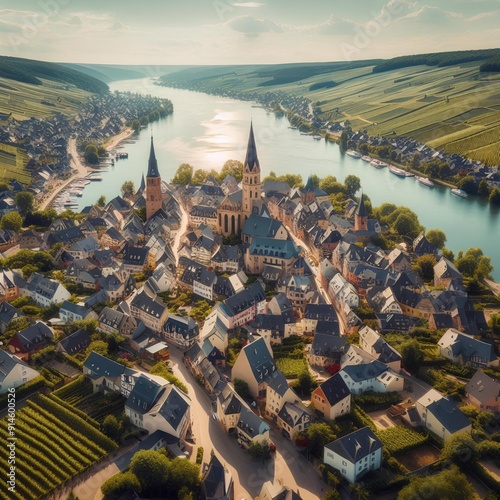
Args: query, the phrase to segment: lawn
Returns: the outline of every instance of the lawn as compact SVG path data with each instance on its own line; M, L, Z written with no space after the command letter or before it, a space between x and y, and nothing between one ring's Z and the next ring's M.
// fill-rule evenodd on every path
M410 472L433 463L440 459L441 454L439 450L433 446L426 443L411 451L411 453L403 452L397 455L397 460L403 464Z
M297 378L300 373L305 370L307 371L307 361L303 358L298 359L288 358L284 358L276 359L276 364L279 370L282 371L287 378Z

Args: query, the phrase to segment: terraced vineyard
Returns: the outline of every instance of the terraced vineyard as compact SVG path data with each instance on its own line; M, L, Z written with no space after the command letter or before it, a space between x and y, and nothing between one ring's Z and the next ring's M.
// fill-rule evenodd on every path
M16 488L14 492L0 491L0 498L8 500L16 499L27 500L44 497L70 478L92 466L116 448L115 444L97 429L86 422L72 411L45 396L36 396L32 401L28 401L27 406L17 411L15 425ZM9 450L4 445L0 450L0 472L5 479L7 475ZM5 419L0 422L0 437L5 444L9 435L8 424Z
M404 452L417 447L423 444L427 441L427 437L409 428L401 426L391 427L387 429L376 432L377 436L382 442L385 447L392 453Z
M0 143L0 178L4 178L15 179L22 183L28 184L31 183L31 174L26 168L29 161L29 157L25 151L21 148L19 148L6 144Z

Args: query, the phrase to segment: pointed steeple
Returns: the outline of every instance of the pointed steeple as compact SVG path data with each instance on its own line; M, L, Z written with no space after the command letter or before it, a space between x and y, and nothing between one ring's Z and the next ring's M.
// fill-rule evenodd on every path
M253 124L251 123L250 133L249 136L246 155L244 166L246 169L247 167L249 171L253 171L256 166L260 172L260 166L257 154L257 151L254 136L253 128Z
M356 215L360 217L366 217L367 215L366 209L364 201L364 197L363 193L361 193L360 200L357 208L355 214Z
M141 182L140 187L139 191L144 192L146 187L145 181L144 174L142 174Z
M315 191L315 187L312 178L312 176L309 176L306 184L304 188L304 191L307 192L313 192Z
M147 177L159 177L159 174L157 160L155 154L153 141L153 137L151 135L151 142L150 153L148 162L148 166Z

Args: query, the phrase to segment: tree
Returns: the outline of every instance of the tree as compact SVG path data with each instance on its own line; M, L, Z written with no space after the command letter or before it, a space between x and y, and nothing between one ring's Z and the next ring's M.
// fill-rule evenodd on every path
M186 163L182 163L178 168L174 176L171 180L172 184L186 185L190 184L193 174L193 167Z
M230 159L225 162L222 168L220 173L219 180L221 181L228 175L232 175L239 183L243 178L243 164L239 161Z
M127 472L116 474L112 476L103 483L101 487L101 490L106 500L113 500L117 499L127 492L134 491L140 494L141 490L141 483L135 474L130 471Z
M320 459L323 455L324 446L332 441L337 437L329 425L325 423L311 423L306 432L307 437L309 441L309 450L311 454Z
M186 487L191 491L196 491L200 483L200 472L198 466L188 460L181 458L176 458L170 462L170 477L169 481L171 489L176 492L180 490L182 487Z
M374 213L375 217L379 218L382 222L386 222L385 218L389 216L398 209L397 205L396 205L392 203L384 203L378 207L374 208Z
M23 224L23 220L21 216L16 212L11 212L13 213L8 213L2 216L0 220L0 228L6 230L10 230L16 232L20 230Z
M336 177L330 175L323 178L320 182L319 187L328 194L332 194L343 193L345 192L345 186L341 183L337 181Z
M458 183L458 187L464 191L469 194L475 195L478 191L478 187L476 183L475 178L471 176L464 176Z
M462 433L454 436L445 442L442 453L442 458L458 465L477 461L479 458L479 454L477 445L470 435L466 433Z
M500 333L500 314L492 314L489 321L488 322L488 326L491 328L494 335L499 335Z
M141 124L139 120L137 119L136 119L132 121L131 126L132 130L136 133L138 133L139 132L141 128Z
M249 396L250 394L249 387L247 382L241 379L237 378L235 378L233 382L235 390L242 398L246 400Z
M204 170L200 169L197 169L194 173L191 180L190 184L201 184L205 183L208 177L208 172Z
M99 162L98 149L96 145L92 144L89 144L85 147L84 152L84 157L85 161L91 164L96 164Z
M460 272L465 276L470 277L474 277L478 279L483 279L489 276L493 269L490 258L485 256L480 248L470 248L464 253L460 251L455 262L455 265Z
M112 414L108 414L105 418L102 424L102 430L106 436L116 441L118 441L120 434L120 424L117 418Z
M324 495L322 500L341 500L342 498L338 490L334 489L329 491Z
M490 194L490 188L486 180L482 179L479 184L478 189L478 195L482 197L488 198Z
M341 132L339 147L341 152L345 152L348 148L349 135L348 134L345 130Z
M347 175L344 181L346 195L351 198L354 198L355 194L358 192L361 187L361 183L359 177L358 177L354 175Z
M312 183L315 187L319 187L320 182L321 180L317 174L311 174L311 179Z
M442 230L438 229L432 229L428 230L425 236L431 243L439 249L443 248L447 240L445 233Z
M133 196L135 192L135 189L134 182L130 180L124 182L121 188L121 192L123 197Z
M493 188L490 193L489 198L489 202L496 205L500 205L500 188Z
M105 207L106 203L106 197L105 195L101 195L98 199L96 203L98 207L103 208Z
M102 340L96 340L92 342L91 342L87 348L86 350L86 354L88 355L93 351L104 356L108 354L108 343Z
M303 184L301 175L297 174L284 174L280 176L279 176L277 180L281 182L286 182L291 188L296 187L302 186Z
M474 488L463 473L455 466L449 469L432 476L416 476L411 480L410 484L401 489L398 495L398 500L416 499L425 498L433 498L443 500L468 500L475 497Z
M293 385L295 389L305 397L309 396L313 390L317 387L317 383L308 370L306 369L300 373L298 379Z
M433 280L434 276L434 267L437 262L435 256L431 254L427 254L418 257L415 261L413 265L413 269L417 271L420 275L424 281L428 282Z
M33 211L34 201L34 195L30 192L24 191L20 191L22 192L17 193L15 197L15 202L21 216L25 216L28 213Z
M171 472L169 459L164 455L154 450L142 450L135 453L130 463L130 470L139 480L142 489L145 493L149 492L153 493L161 490L164 485L169 481Z
M248 449L248 453L255 458L264 460L270 457L269 443L265 442L266 443L254 442L252 441L249 445Z
M401 213L394 222L391 227L397 234L403 236L407 236L413 239L418 235L420 231L420 227L417 220L406 213Z
M424 353L420 346L419 342L415 338L405 343L401 346L400 351L402 358L403 365L405 369L413 373L413 372L417 371L424 359Z

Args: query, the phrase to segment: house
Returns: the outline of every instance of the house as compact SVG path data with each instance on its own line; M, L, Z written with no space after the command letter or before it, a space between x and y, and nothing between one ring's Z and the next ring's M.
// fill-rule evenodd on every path
M327 322L334 322L338 323L338 319L334 307L330 304L314 304L308 303L305 308L304 316L302 320L304 335L314 335L318 321Z
M64 301L61 305L59 311L59 317L61 321L65 323L71 321L79 321L91 319L97 319L98 317L96 313L90 309L82 305L76 304L72 302L68 301Z
M228 329L232 329L236 327L241 326L254 320L258 313L265 313L266 305L266 296L263 288L259 281L257 281L247 288L226 299L219 307L220 317L222 321Z
M28 366L20 359L16 356L4 350L0 350L0 394L6 393L9 389L16 388L33 379L39 376L39 372Z
M318 322L317 329L311 345L306 357L310 365L319 370L323 370L329 365L339 363L342 356L346 349L346 342L345 337L341 336L338 331L338 323Z
M199 340L199 327L192 317L183 317L171 314L167 317L167 320L163 326L162 335L165 340L173 342L179 347L183 349L187 349Z
M237 425L242 408L246 406L244 402L229 384L226 384L218 395L217 398L217 419L224 430L228 433L235 433Z
M223 466L221 462L213 451L212 452L210 462L206 464L203 470L203 475L201 483L201 500L234 500L234 483L232 475L228 468Z
M242 241L245 243L251 244L254 238L262 237L282 240L286 240L288 237L287 231L281 221L268 217L251 214L244 224L242 232Z
M270 443L269 433L271 428L251 410L244 406L242 409L237 423L236 430L238 444L246 448L248 448L251 443L259 443L263 445Z
M309 426L311 422L311 415L307 410L303 403L299 401L298 403L285 402L277 416L277 422L278 428L280 428L283 436L291 439L295 435L306 430Z
M95 251L98 250L98 242L94 238L89 236L81 240L74 243L65 250L76 259L86 258L92 256Z
M93 392L98 392L102 390L104 392L121 392L121 376L125 369L125 366L114 361L93 351L92 351L83 364L83 374L87 376L91 381L93 386Z
M438 251L437 247L433 244L425 237L424 233L422 233L413 240L413 251L416 256L422 256L426 254L430 254L437 255Z
M355 483L367 472L380 469L382 462L382 443L375 435L369 427L363 427L324 446L324 463L339 471L342 476L352 484Z
M396 372L400 372L401 368L401 355L384 340L377 332L366 325L365 325L358 330L359 336L359 343L361 348L376 359L384 363Z
M36 323L23 330L16 333L7 344L11 353L22 359L27 361L32 354L47 346L54 337L54 334L51 328L41 321L37 321Z
M327 419L333 420L350 412L351 406L351 393L345 382L340 374L337 373L319 385L311 394L311 400L313 407L323 415Z
M73 356L81 352L89 346L91 342L90 336L85 329L81 328L70 335L66 337L59 342L56 347L56 351Z
M272 379L268 384L266 394L266 405L265 410L266 416L272 418L275 422L279 413L285 403L299 403L301 400L289 385L287 379L281 371L276 370Z
M98 318L99 324L99 328L104 331L111 334L116 334L130 336L136 327L136 322L133 317L118 310L107 307L105 307L101 312Z
M465 387L466 397L471 404L482 410L492 411L492 412L496 413L500 412L500 382L487 375L481 370L477 370Z
M132 316L138 321L136 322L142 321L147 327L151 328L154 332L161 333L163 327L168 317L168 310L164 303L160 300L149 296L144 290L141 290L134 294L134 295L130 302L130 309Z
M415 403L415 408L418 413L421 425L429 430L444 441L448 441L452 436L466 432L470 433L472 428L470 420L462 413L454 402L434 389L431 389Z
M24 295L28 295L30 297L39 305L43 307L47 307L51 305L60 303L70 298L71 294L65 287L55 280L46 278L35 271L30 277L27 284L27 288L23 292Z
M231 375L233 381L237 378L244 380L248 384L250 393L254 398L265 397L267 385L272 379L273 375L276 370L276 365L273 358L271 350L263 338L260 338L246 345L240 352L232 369Z
M281 240L270 238L255 237L246 251L244 260L245 264L246 272L250 274L261 274L264 268L268 265L274 265L282 268L287 273L291 273L294 263L299 256L299 251L292 240Z
M259 495L256 500L301 500L301 496L297 493L280 484L277 485L272 483L271 481L267 481L263 484Z
M494 346L487 342L476 339L471 335L466 334L450 327L445 333L438 342L440 354L454 363L464 365L469 365L475 368L494 366L499 366L499 359L495 353Z
M258 314L253 322L249 325L256 333L262 337L269 343L277 343L281 344L283 338L288 337L291 333L285 334L285 320L281 315L265 314Z
M4 333L12 320L20 317L24 316L24 313L7 302L0 302L0 333Z
M392 370L385 364L375 360L370 362L344 366L340 372L339 372L350 391L354 394L360 394L367 391L381 392L402 391L404 387L404 378Z
M0 297L7 302L13 300L19 296L21 290L25 289L27 285L21 273L7 269L0 269Z
M457 269L447 258L441 257L441 258L434 267L434 286L447 288L451 284L453 284L459 288L462 288L463 282L462 275Z

